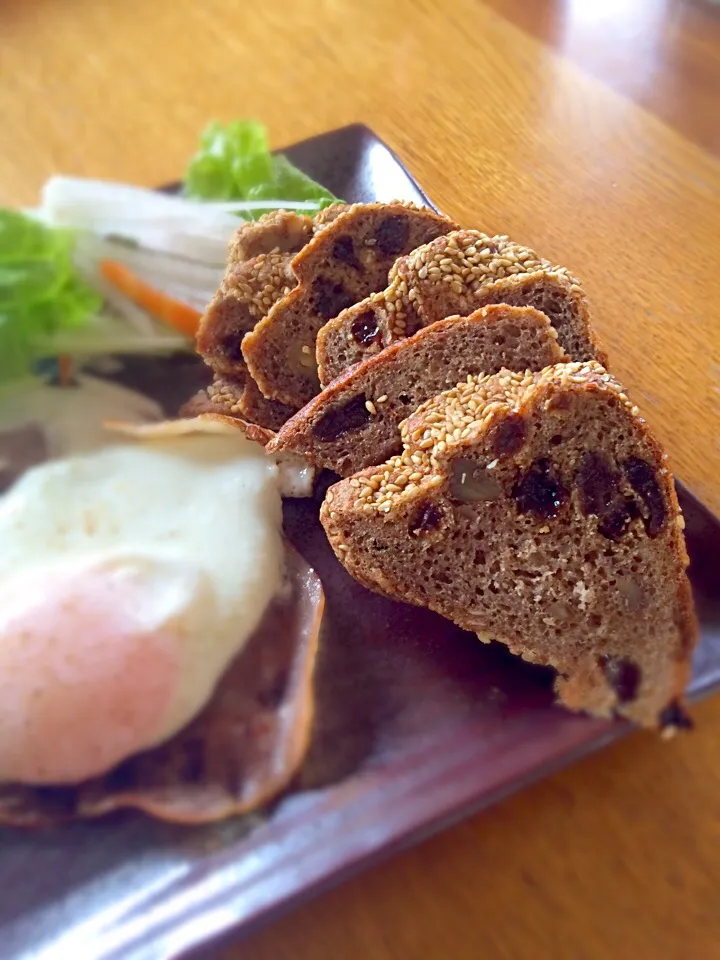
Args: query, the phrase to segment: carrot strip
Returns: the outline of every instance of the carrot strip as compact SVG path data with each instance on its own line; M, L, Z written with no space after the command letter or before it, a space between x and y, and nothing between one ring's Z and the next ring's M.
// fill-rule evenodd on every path
M58 370L58 382L60 386L68 386L74 383L74 366L72 358L66 354L59 354L57 358Z
M105 259L100 262L100 272L105 279L136 304L161 321L173 327L188 337L196 337L201 316L200 312L187 304L177 300L157 289L138 276L124 264L115 260Z

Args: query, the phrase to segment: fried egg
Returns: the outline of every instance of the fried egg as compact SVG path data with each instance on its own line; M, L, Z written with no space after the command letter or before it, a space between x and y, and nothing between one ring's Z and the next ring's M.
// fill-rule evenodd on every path
M216 422L167 434L159 427L142 439L39 465L26 472L0 501L0 780L33 784L72 784L103 773L128 757L168 740L204 707L222 674L255 629L282 580L281 497L276 463L237 430Z

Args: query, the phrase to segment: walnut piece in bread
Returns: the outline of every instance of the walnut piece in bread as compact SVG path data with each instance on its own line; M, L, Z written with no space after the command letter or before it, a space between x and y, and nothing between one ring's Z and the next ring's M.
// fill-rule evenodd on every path
M545 315L530 307L513 307L494 305L477 310L467 318L451 317L423 328L411 337L396 342L381 352L352 367L334 381L283 426L268 447L269 452L286 450L304 454L315 466L325 467L346 477L369 465L379 463L403 449L398 425L424 401L453 386L470 374L495 373L504 367L515 371L536 370L569 359L557 343L557 334Z
M298 409L319 391L315 354L315 339L321 326L351 304L386 286L389 271L396 259L431 239L456 228L453 222L429 209L406 203L387 203L355 204L325 224L291 261L290 268L299 285L279 299L242 341L242 353L250 373L265 396Z
M595 361L554 365L536 373L501 373L474 377L425 403L402 424L403 453L329 488L320 517L336 555L354 577L371 589L403 601L430 608L482 637L502 641L516 655L557 669L556 689L561 704L600 716L622 715L642 725L666 727L667 733L688 723L680 703L697 637L680 511L666 456L618 382Z
M505 236L489 236L476 230L459 230L433 240L397 261L390 272L387 289L346 309L320 329L316 347L320 382L325 386L351 365L427 325L451 315L466 315L483 306L500 303L518 306L532 306L546 314L558 333L558 343L573 360L595 359L606 364L606 358L589 327L587 301L578 281L563 268L554 266L531 250L511 241Z

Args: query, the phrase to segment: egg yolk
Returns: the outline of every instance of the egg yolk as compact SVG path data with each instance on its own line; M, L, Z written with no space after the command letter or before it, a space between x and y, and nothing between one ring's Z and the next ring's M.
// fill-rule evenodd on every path
M0 584L0 780L39 784L75 783L107 771L125 758L153 745L162 734L163 724L178 684L184 624L182 613L198 590L197 571L138 558L104 559L98 562L19 572Z

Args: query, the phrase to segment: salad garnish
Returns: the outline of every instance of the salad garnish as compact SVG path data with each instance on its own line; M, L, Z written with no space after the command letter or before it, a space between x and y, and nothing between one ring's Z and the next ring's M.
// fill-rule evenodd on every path
M238 224L238 218L251 219L280 208L311 214L339 200L294 166L283 156L270 153L266 128L255 120L236 120L227 124L211 123L201 136L198 150L188 164L182 194L172 195L134 186L82 178L54 176L43 187L40 208L25 212L0 208L0 384L37 372L40 358L61 355L83 357L106 353L165 352L189 348L201 315L223 276L228 241Z

